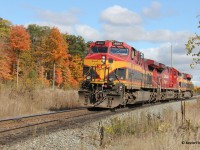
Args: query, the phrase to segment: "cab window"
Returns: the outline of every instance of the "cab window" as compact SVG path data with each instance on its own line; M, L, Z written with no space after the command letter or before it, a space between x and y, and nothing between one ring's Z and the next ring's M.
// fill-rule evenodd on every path
M90 52L91 53L107 53L108 49L107 47L101 47L93 46L95 47L91 47Z
M128 49L126 48L121 48L113 47L115 48L111 48L110 51L111 54L122 55L128 55Z

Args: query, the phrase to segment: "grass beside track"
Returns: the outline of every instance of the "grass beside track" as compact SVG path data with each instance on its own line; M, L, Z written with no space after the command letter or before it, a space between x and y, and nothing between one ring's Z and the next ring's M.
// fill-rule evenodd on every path
M199 109L200 111L200 98L198 98L198 103L186 103L185 112L185 117L182 121L182 112L168 108L170 109L163 109L163 112L159 115L154 115L150 113L146 114L142 114L139 116L129 116L129 118L115 118L111 120L111 125L105 127L105 136L103 144L101 149L106 149L110 150L114 149L119 150L123 149L130 150L134 149L141 150L152 150L169 149L176 150L199 149L200 147L200 116Z
M42 113L47 112L51 110L61 110L65 109L70 108L80 107L80 103L78 101L78 95L77 91L73 90L63 91L65 90L54 90L50 89L34 90L30 90L24 89L16 90L5 88L6 89L1 89L0 94L0 119L4 119L5 118L18 116L25 115Z

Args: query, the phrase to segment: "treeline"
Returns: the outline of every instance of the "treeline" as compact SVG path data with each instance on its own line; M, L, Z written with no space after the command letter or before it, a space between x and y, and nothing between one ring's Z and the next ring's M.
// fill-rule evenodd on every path
M0 18L0 84L10 84L18 86L36 86L51 87L51 86L64 89L73 88L77 88L79 84L82 79L82 60L86 53L88 43L80 36L71 35L67 34L62 34L56 27L52 28L45 26L40 26L35 24L31 24L26 28L22 26L18 25L13 25L10 21Z

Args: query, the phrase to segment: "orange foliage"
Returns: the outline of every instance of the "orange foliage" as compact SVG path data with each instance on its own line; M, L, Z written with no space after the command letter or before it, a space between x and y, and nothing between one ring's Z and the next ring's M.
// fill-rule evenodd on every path
M198 86L194 86L194 91L197 92L199 88Z
M8 80L12 79L11 74L11 59L7 56L4 54L4 55L0 53L1 57L0 58L0 65L1 63L0 68L0 79L4 80Z
M57 68L56 71L56 83L59 88L62 83L63 81L62 75L62 72L60 68Z
M9 54L10 53L9 46L7 38L1 37L0 38L0 65L1 63L0 68L0 80L8 80L12 79L11 74L11 58Z
M70 88L73 82L74 84L73 79L69 66L69 54L67 53L68 49L68 46L65 41L62 35L57 28L53 28L48 38L47 43L48 47L47 52L48 50L49 56L48 61L52 61L57 65L55 66L59 66L58 70L56 67L56 83L58 86L58 88L61 84L65 87L63 88Z
M71 83L72 82L71 84L72 88L77 88L77 87L79 83L73 78L72 79Z
M48 46L49 50L51 53L51 61L57 62L58 61L62 58L67 55L66 50L66 45L62 35L61 34L57 28L53 28L48 38Z
M80 56L78 55L73 56L71 58L70 65L70 69L72 73L72 75L77 82L77 86L78 84L82 79L83 77L82 72L83 74L83 68L82 70L83 66L83 61L82 61Z
M29 50L30 48L31 41L30 40L30 36L29 34L23 26L16 26L18 25L11 27L10 36L10 42L11 48L15 51L19 52L22 51Z
M25 51L30 49L31 42L29 34L23 26L16 25L11 27L7 37L7 44L5 48L2 38L0 41L0 80L7 80L12 79L12 75L17 75L10 72L15 73L16 65L11 64L18 60L22 60L17 65L21 70L19 71L28 73L27 69L22 69L24 68L20 66L32 66L31 70L35 71L35 68L38 69L36 78L43 83L48 86L50 86L50 81L52 81L52 64L56 64L55 74L56 72L55 81L57 87L71 88L69 87L77 88L79 84L82 79L82 61L80 55L70 56L68 53L68 45L65 40L67 38L61 34L57 28L49 29L50 33L43 35L37 39L37 44L33 43L35 51L26 54ZM36 65L35 62L40 62ZM28 64L26 62L32 62ZM23 78L20 75L19 78Z
M72 78L71 72L69 68L69 64L68 59L66 59L62 62L61 67L62 65L62 69L63 83L65 88L69 88L72 84L74 82L72 81L73 77Z

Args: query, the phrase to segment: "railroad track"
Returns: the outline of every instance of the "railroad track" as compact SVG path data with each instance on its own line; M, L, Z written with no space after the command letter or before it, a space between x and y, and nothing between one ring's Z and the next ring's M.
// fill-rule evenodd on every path
M97 113L96 111L89 111L87 108L83 107L85 108L80 108L67 110L63 111L47 113L43 114L34 115L19 117L0 120L0 144L5 141L5 140L10 138L10 136L21 135L25 133L29 132L29 133L36 130L41 130L39 129L44 128L52 126L56 126L63 123L67 121L73 120L79 117L81 117Z
M7 143L12 143L13 141L25 138L34 134L40 134L42 130L55 131L59 129L66 129L66 126L72 125L72 127L75 123L79 123L84 122L88 120L97 119L101 117L103 117L115 114L134 110L138 109L142 109L146 107L150 107L153 105L151 104L146 104L141 107L137 106L123 108L121 109L117 109L115 113L111 112L110 110L102 111L89 111L88 108L80 108L62 111L57 112L34 115L19 117L1 120L0 121L0 145L4 145ZM153 104L156 105L162 105L162 103L156 103L158 104ZM196 99L198 99L195 97L189 100ZM176 101L171 101L168 103L172 103Z

